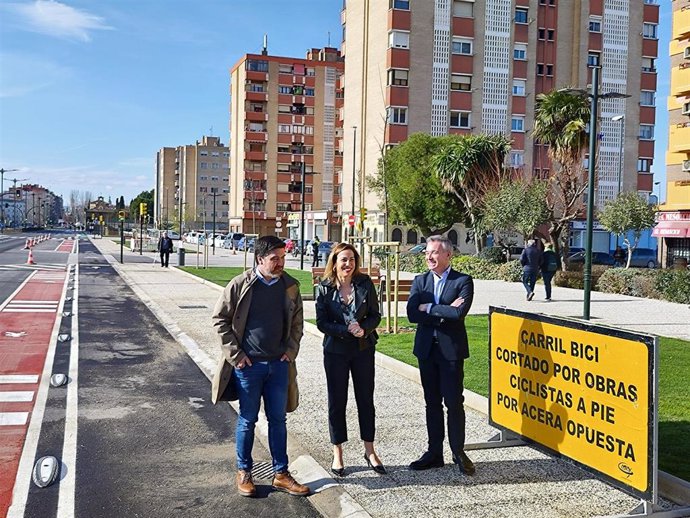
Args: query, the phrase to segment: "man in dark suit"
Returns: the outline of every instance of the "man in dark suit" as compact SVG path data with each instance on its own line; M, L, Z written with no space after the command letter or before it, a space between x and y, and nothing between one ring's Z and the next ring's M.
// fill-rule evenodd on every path
M464 452L465 432L465 414L463 404L464 359L469 357L468 340L464 320L471 306L473 298L473 278L451 269L452 243L444 236L432 236L427 239L425 255L429 272L417 276L414 280L407 306L407 314L410 321L417 324L413 353L417 357L426 405L426 421L428 437L428 449L420 458L409 465L411 470L422 470L444 466L443 446L444 436L443 403L447 410L448 437L454 461L463 473L471 476L475 471L474 465Z

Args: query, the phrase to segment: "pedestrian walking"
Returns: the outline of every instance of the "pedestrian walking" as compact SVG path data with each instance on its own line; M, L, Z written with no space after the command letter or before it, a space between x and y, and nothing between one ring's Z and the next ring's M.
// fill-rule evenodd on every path
M560 263L558 255L553 251L553 245L549 243L545 245L545 250L543 253L541 272L545 288L545 301L551 301L552 288L551 283L553 277L560 267Z
M368 466L378 474L386 474L386 470L374 449L375 423L374 391L375 365L375 347L378 337L376 329L381 320L376 289L369 276L359 271L360 257L355 247L348 243L339 243L334 248L325 265L324 280L319 284L316 302L316 320L319 330L324 333L323 346L328 399L328 417L330 438L333 448L332 474L342 477L345 473L343 458L343 444L348 441L346 419L349 379L351 375L357 406L360 436L364 444L364 458Z
M525 298L530 302L534 296L534 290L543 259L543 253L537 246L536 240L530 238L527 242L527 246L523 251L520 258L520 262L523 267L523 272L522 281L527 293Z
M212 393L213 402L224 399L233 399L234 390L240 406L236 429L237 470L236 483L240 495L251 497L257 495L251 472L253 467L252 450L257 419L262 398L268 423L268 437L274 475L272 484L274 488L298 496L306 496L311 491L308 487L297 482L288 470L286 411L295 409L296 370L294 365L303 332L303 306L297 281L284 272L285 256L285 243L275 236L264 236L256 240L254 249L256 266L230 280L214 309L213 323L221 337L222 356L213 380ZM226 388L231 392L226 398Z
M443 405L447 408L447 428L450 447L454 462L462 473L469 475L475 474L475 466L464 451L465 435L465 413L463 403L464 360L469 357L469 346L464 320L472 304L474 287L472 278L451 268L452 244L446 237L438 235L427 238L425 256L429 272L415 277L407 304L407 314L410 321L417 324L413 353L417 357L426 406L426 423L428 438L428 450L408 467L413 470L423 470L444 466L443 446L445 433Z
M315 236L314 240L312 240L311 244L313 256L312 263L312 267L318 267L320 258L319 255L319 251L320 241L318 237L319 236Z
M167 231L164 231L159 239L157 246L157 249L160 255L161 261L161 267L169 267L169 259L170 255L173 251L173 241L168 235Z

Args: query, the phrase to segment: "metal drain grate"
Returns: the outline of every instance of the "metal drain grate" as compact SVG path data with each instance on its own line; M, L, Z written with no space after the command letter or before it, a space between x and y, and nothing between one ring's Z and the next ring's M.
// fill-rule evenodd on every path
M179 305L178 307L181 309L208 309L208 306L204 305Z
M255 479L272 480L273 478L273 467L271 462L261 461L263 462L256 462L253 467L252 474Z

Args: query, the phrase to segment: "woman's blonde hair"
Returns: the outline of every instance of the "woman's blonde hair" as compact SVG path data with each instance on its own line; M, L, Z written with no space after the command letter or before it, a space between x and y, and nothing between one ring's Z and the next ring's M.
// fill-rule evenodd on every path
M337 281L336 263L338 254L346 250L352 251L355 259L355 266L353 274L353 277L360 274L360 257L358 252L352 244L344 242L340 242L334 246L326 262L324 274L324 280L329 280L331 284L336 285Z

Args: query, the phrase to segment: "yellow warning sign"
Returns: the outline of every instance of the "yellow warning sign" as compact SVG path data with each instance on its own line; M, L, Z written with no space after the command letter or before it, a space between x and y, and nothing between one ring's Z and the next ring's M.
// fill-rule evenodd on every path
M652 451L654 416L652 399L654 359L654 337L647 336L555 318L495 308L491 308L490 321L490 422L527 438L602 474L610 481L641 496L650 496L652 488Z

